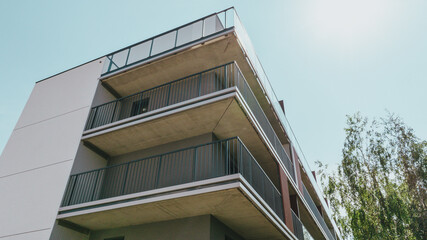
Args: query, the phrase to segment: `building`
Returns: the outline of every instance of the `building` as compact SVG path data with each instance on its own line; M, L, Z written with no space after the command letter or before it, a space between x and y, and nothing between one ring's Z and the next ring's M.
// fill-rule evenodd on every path
M277 99L234 8L230 8L200 19L37 82L0 159L0 238L5 240L30 239L88 239L92 240L175 239L235 239L303 239L303 228L315 239L339 239L339 232L312 174L296 148L284 115L283 103Z

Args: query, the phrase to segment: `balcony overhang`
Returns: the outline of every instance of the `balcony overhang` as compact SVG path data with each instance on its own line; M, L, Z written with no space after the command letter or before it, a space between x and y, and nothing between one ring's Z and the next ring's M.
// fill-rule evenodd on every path
M301 199L304 199L304 195L302 193L301 194L299 189L295 189L293 185L289 182L288 181L289 187L289 194L292 195L298 195L297 202L298 200L298 208L299 216L298 216L300 220L313 238L316 239L325 239L325 238L321 230L320 231L321 226L316 223L315 216L310 213L309 207L306 202L305 202Z
M309 232L311 236L315 239L325 239L325 238L319 227L315 221L314 218L302 202L300 200L299 205L300 206L302 206L299 208L300 218L301 222L303 223L305 227Z
M311 172L307 172L305 168L300 163L301 175L301 179L309 194L316 206L322 206L320 199L320 196L317 194L311 181L309 178L308 174L314 174ZM301 221L303 221L305 225L306 224L310 225L310 230L315 228L311 228L311 225L316 226L315 224L316 224L314 220L315 216L309 213L308 209L307 210L304 206L303 212L303 216L301 217ZM323 219L328 225L332 225L331 221L327 215ZM314 233L309 232L314 236L313 234L318 235L316 234L321 234L319 229L316 228ZM309 208L308 204L307 208ZM324 211L323 214L325 214Z
M186 184L108 199L61 208L57 218L91 230L102 230L142 224L210 214L214 216L246 239L291 239L289 231L281 221L256 193L240 174L226 176L187 184Z
M193 137L212 132L220 139L224 139L236 136L239 136L265 171L270 177L277 187L279 183L277 176L277 165L275 161L254 126L252 121L246 112L242 108L240 103L244 101L240 97L236 88L230 88L224 90L193 99L173 105L100 127L89 130L84 132L83 141L86 142L110 156L115 156Z
M215 36L172 51L159 56L126 68L113 74L102 77L101 81L104 86L118 96L126 96L142 90L147 89L202 71L231 62L236 61L258 101L275 130L279 133L278 136L283 143L288 143L288 139L264 93L263 89L259 83L246 55L236 34L233 28L228 31L222 33Z

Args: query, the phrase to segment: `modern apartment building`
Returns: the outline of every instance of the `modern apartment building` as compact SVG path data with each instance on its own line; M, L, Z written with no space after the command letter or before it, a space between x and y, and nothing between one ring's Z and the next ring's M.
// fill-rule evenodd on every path
M53 76L37 82L0 159L0 240L34 239L69 240L74 239L101 240L189 239L202 240L284 239L304 239L304 234L315 239L340 239L339 232L312 174L297 148L284 114L283 104L276 97L245 30L233 7L184 25Z

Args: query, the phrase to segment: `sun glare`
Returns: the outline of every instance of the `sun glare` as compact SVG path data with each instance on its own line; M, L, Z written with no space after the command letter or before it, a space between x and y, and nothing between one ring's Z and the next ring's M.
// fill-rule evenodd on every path
M321 1L314 1L308 4L306 16L304 16L312 33L317 41L326 42L335 46L343 48L354 48L376 40L385 30L391 23L394 7L391 0L325 0Z

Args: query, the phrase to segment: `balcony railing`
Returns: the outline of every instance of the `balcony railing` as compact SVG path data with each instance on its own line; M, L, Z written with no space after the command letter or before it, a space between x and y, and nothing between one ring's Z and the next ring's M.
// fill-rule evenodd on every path
M291 208L293 225L294 231L294 235L300 240L304 240L303 225L299 218L298 217Z
M119 99L95 107L91 109L86 126L86 130L101 126L124 119L168 106L211 93L233 87L237 87L265 134L268 140L295 182L295 176L294 167L275 132L259 104L256 98L236 63L233 62L186 77Z
M280 193L242 142L237 136L232 138L196 146L125 163L78 174L71 175L63 199L62 206L67 206L134 193L214 178L238 173L242 175L246 180L276 214L280 219L284 219L282 202Z
M225 31L233 27L234 25L235 12L233 8L229 8L220 12L215 13L205 17L184 25L148 39L115 52L106 56L106 61L101 75L106 75L155 57L173 50L184 47L202 39L208 38L214 35Z
M277 96L265 71L256 54L252 43L236 11L232 7L205 17L179 27L164 33L117 51L108 55L102 72L103 76L150 59L173 50L184 47L200 40L214 36L230 29L234 29L254 71L263 90L267 99L273 108L278 118L280 123L286 130L287 134L290 138L292 143L298 146L296 149L298 155L305 160L301 161L304 168L311 172L309 165L286 117L281 109ZM315 179L309 174L308 176L316 192L320 196L324 196ZM324 207L330 219L332 215L325 201L321 198L321 202ZM339 231L334 222L332 221L335 230Z
M188 76L150 89L103 104L92 108L85 129L87 130L101 126L124 119L158 109L211 93L225 89L234 86L233 82L227 80L225 74L227 67L235 64L230 63Z
M334 240L335 238L335 237L331 232L329 228L327 227L326 223L321 215L319 211L306 188L303 183L303 193L304 197L310 208L313 213L327 235L330 240Z
M308 172L312 172L303 152L301 147L298 142L294 133L293 132L289 122L282 110L279 100L263 67L256 54L252 43L247 33L236 12L234 12L234 20L233 22L235 31L248 58L251 65L257 76L258 80L264 91L267 99L271 104L278 118L280 123L286 131L292 143L297 146L295 149L299 157L304 159L304 161L301 160L303 166ZM308 177L313 186L315 191L318 196L322 196L324 195L321 189L318 185L317 182L311 174L308 174ZM332 215L324 199L320 197L321 202L326 211L325 211L331 220L335 231L339 234L339 230L334 222L331 217Z

